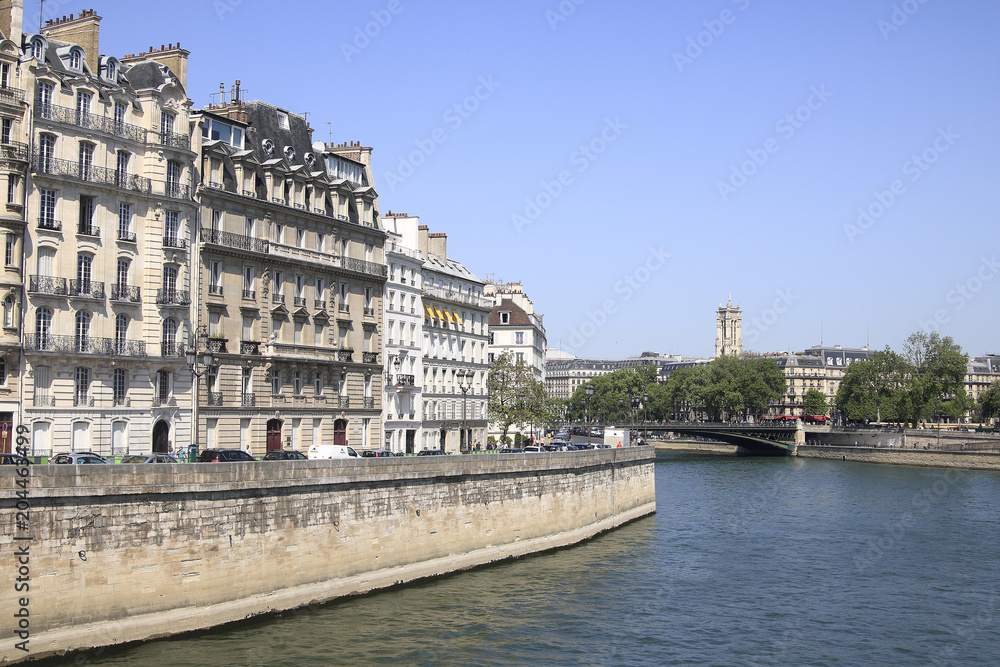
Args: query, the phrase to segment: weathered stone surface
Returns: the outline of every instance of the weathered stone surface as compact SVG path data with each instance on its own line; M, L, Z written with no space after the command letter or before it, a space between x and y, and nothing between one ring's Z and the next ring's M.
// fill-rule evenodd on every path
M905 449L858 447L816 446L805 445L797 448L797 457L816 458L873 463L921 466L931 467L1000 470L1000 453L968 452L948 452Z
M32 466L28 489L31 522L27 533L16 531L12 518L1 523L0 546L9 584L0 589L0 613L10 618L24 596L30 600L30 654L17 650L10 632L0 640L0 660L11 661L79 648L144 639L215 625L271 611L282 610L573 543L655 511L653 449L644 447L588 452L323 461L116 466ZM30 534L30 591L15 593L15 535ZM0 490L7 512L14 513L18 478L10 465L0 472Z

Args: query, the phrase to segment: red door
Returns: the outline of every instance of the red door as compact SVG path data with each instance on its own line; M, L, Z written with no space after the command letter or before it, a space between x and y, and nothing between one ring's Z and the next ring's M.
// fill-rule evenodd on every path
M347 446L347 420L341 419L335 420L334 431L334 444L340 446Z
M266 447L266 451L282 450L281 433L282 421L277 419L267 421Z

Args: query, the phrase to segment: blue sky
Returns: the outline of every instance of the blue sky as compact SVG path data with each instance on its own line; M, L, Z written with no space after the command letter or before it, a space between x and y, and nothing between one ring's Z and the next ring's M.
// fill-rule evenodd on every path
M549 343L585 357L621 358L643 350L707 356L714 351L715 309L730 294L744 309L744 347L757 351L798 350L818 343L900 348L906 335L932 326L974 354L1000 351L997 337L1000 296L997 177L1000 2L916 0L614 2L595 0L477 2L193 0L142 4L105 0L93 3L102 20L101 51L119 56L177 40L190 51L188 93L200 108L220 86L240 79L251 97L308 115L318 140L341 141L358 140L372 147L381 211L406 211L449 237L449 253L481 277L521 282L545 319ZM67 0L46 1L58 15L80 11ZM29 31L38 11L29 0L24 19Z

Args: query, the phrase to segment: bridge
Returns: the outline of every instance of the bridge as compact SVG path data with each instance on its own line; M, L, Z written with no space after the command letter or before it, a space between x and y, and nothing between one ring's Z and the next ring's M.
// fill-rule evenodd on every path
M799 425L731 425L723 423L671 423L665 425L635 424L618 428L627 428L641 435L645 432L648 439L661 439L668 433L689 436L701 437L741 447L748 453L754 455L794 455L797 444L804 444L804 432Z

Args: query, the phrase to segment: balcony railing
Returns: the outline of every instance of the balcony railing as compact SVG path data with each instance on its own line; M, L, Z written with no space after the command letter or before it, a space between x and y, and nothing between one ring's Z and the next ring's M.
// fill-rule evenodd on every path
M255 393L242 393L242 407L254 407L256 403L255 397Z
M56 231L62 231L62 223L57 220L46 218L38 218L38 228Z
M130 407L131 405L130 398L122 396L114 396L112 403L113 407Z
M29 277L29 284L28 291L32 293L60 295L67 295L67 279L60 277L33 275Z
M421 291L424 296L465 304L481 308L488 309L492 308L492 301L487 298L477 294L469 294L455 290L451 290L433 286L424 286Z
M368 317L373 317L375 313L374 308L369 306L365 306L363 314Z
M178 248L182 249L187 247L187 239L178 236L174 234L167 234L163 238L162 244L164 248Z
M127 174L116 170L84 164L74 161L60 159L34 154L32 158L32 169L38 173L69 177L89 182L112 186L128 190L149 194L152 189L152 181L148 178L133 174Z
M294 307L299 308L304 308L306 305L306 299L303 297L294 297L293 299Z
M33 407L54 407L56 403L54 395L45 394L43 395L35 394L33 397Z
M345 303L340 303L338 307L338 311L341 313L349 313L349 304Z
M185 135L167 132L160 132L160 144L166 146L174 148L190 150L190 140L189 136Z
M350 408L350 396L340 396L338 402L340 408Z
M119 302L138 303L141 301L141 292L140 287L120 284L113 284L111 290L111 300Z
M353 350L338 350L337 355L338 361L343 362L353 362Z
M114 118L85 113L72 108L63 107L50 104L39 104L34 107L36 117L57 122L74 125L88 129L96 130L128 139L135 142L146 143L147 132L145 128L115 120Z
M324 300L320 300L316 299L318 300L314 300L314 308L317 310L325 310L326 306L326 301Z
M118 240L121 241L134 243L138 240L135 232L133 232L122 230L118 230Z
M77 233L81 235L100 237L100 228L91 224L82 224L78 225L78 229Z
M378 352L362 352L362 362L366 364L378 364Z
M0 144L0 159L7 160L15 160L26 161L28 157L28 148L27 144L21 142L7 141ZM1 100L3 95L0 95Z
M398 387L415 387L415 375L403 374L404 375L397 374L395 377L395 385Z
M24 349L28 351L47 352L62 352L86 354L98 354L110 356L135 357L147 357L145 341L87 337L68 335L42 334L32 333L25 335Z
M249 289L242 289L242 295L243 299L252 300L256 300L256 295L255 290Z
M174 289L157 289L156 303L159 305L174 305L185 306L190 305L191 299L188 293Z
M240 354L245 355L260 355L260 343L256 341L240 341Z
M388 270L386 265L371 262L349 257L341 257L343 268L354 271L384 278L387 274Z
M160 353L162 357L184 357L185 353L185 347L183 343L171 342L161 342L160 347Z
M219 337L209 337L206 342L206 346L208 350L214 353L228 353L227 347L228 339Z
M222 296L223 294L223 285L209 285L208 290L209 295Z
M0 103L5 103L11 105L19 105L24 99L24 91L16 88L9 88L5 86L0 89Z
M74 407L94 407L95 403L95 397L84 394L74 394Z
M265 254L269 253L269 241L239 234L212 229L201 229L201 239L203 243L209 243L237 249Z
M177 404L176 397L172 396L166 397L155 396L152 402L153 407L157 407L176 406Z
M207 405L212 406L222 406L224 402L223 392L208 392L207 401Z
M101 282L86 280L71 279L69 282L69 295L73 297L100 299L105 299L105 284Z
M168 181L164 183L164 195L168 197L179 199L191 199L191 188L187 185Z
M272 295L272 303L277 304L284 304L284 295L275 291Z
M363 397L363 402L362 407L369 409L375 408L375 397Z

